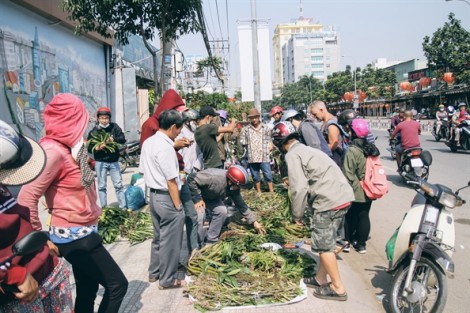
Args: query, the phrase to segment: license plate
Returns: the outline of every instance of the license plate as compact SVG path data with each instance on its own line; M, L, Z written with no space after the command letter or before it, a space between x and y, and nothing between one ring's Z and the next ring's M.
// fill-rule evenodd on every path
M411 166L414 167L422 167L423 165L423 163L421 159L419 158L414 158L410 160L411 162Z

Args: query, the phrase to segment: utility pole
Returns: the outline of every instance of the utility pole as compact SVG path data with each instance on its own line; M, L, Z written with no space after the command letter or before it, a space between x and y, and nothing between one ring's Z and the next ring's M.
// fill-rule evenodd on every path
M251 0L251 12L252 16L251 20L252 36L252 43L253 65L253 71L254 93L254 100L255 108L261 113L260 80L259 60L258 49L258 32L256 12L256 0Z

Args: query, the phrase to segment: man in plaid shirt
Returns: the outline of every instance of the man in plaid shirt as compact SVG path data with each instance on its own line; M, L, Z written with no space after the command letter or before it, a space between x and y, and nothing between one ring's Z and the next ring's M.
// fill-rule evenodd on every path
M273 192L273 187L270 160L271 140L272 142L271 132L268 126L261 123L260 117L260 113L255 107L249 111L248 118L250 120L250 124L244 127L241 132L240 139L241 144L247 149L249 167L258 193L261 193L261 188L260 171L263 172L264 181L268 182L269 192Z

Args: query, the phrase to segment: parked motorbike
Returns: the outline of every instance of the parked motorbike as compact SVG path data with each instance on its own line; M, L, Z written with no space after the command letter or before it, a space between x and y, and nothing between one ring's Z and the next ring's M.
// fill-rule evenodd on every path
M120 155L119 160L118 160L121 172L122 173L126 170L128 166L131 167L137 167L139 166L140 158L140 153L141 153L139 141L134 141L127 143L124 145L120 145L119 149Z
M429 173L429 167L432 163L432 156L429 151L424 150L419 147L414 147L416 148L405 149L401 155L401 163L399 169L399 173L406 181L410 180L410 176L414 180L427 180Z
M26 256L33 253L38 251L43 248L49 238L48 232L42 231L33 231L25 236L14 244L11 249L13 254L6 259L0 262L0 269L6 270L12 266L12 261L15 257L20 256ZM19 292L18 287L1 283L1 289L11 292Z
M441 126L439 130L439 133L436 133L437 128L438 124L439 121L434 121L432 132L432 134L437 142L441 140L439 139L446 139L449 137L449 133L448 122L447 118L440 120L441 124Z
M455 152L460 149L463 150L470 150L470 120L463 120L455 129L454 131L459 131L460 133L460 146L457 146L457 144L455 140L455 133L446 143L446 145L449 146L452 152Z
M452 258L455 237L454 220L451 209L462 205L466 202L458 195L459 191L470 186L470 181L465 187L458 189L455 193L448 187L438 184L432 184L422 180L416 181L412 178L409 183L413 185L417 193L411 205L411 209L406 212L401 224L386 244L386 252L389 263L388 272L394 274L388 301L390 312L431 312L436 313L443 312L448 292L446 272L454 273L454 265Z

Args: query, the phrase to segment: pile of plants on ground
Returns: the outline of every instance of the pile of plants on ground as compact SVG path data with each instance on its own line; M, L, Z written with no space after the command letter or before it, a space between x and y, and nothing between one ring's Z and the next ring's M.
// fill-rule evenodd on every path
M137 244L149 239L153 238L153 227L151 217L147 212L141 211L135 212L118 208L108 207L107 208L103 208L102 213L99 219L98 228L99 233L102 238L104 243L108 244L114 242L120 238L127 238L131 245Z
M253 190L243 192L244 198L248 205L256 212L258 219L266 229L267 235L260 235L237 214L231 217L231 222L221 236L219 242L213 245L208 245L193 253L188 263L188 271L191 276L191 281L187 288L186 292L195 299L195 307L201 311L218 310L230 306L237 306L258 305L288 302L302 293L299 284L302 277L310 277L314 275L315 269L315 261L309 255L290 249L270 249L273 244L292 247L309 239L309 229L292 223L287 194L286 190L279 190L275 193L264 193L259 195Z

